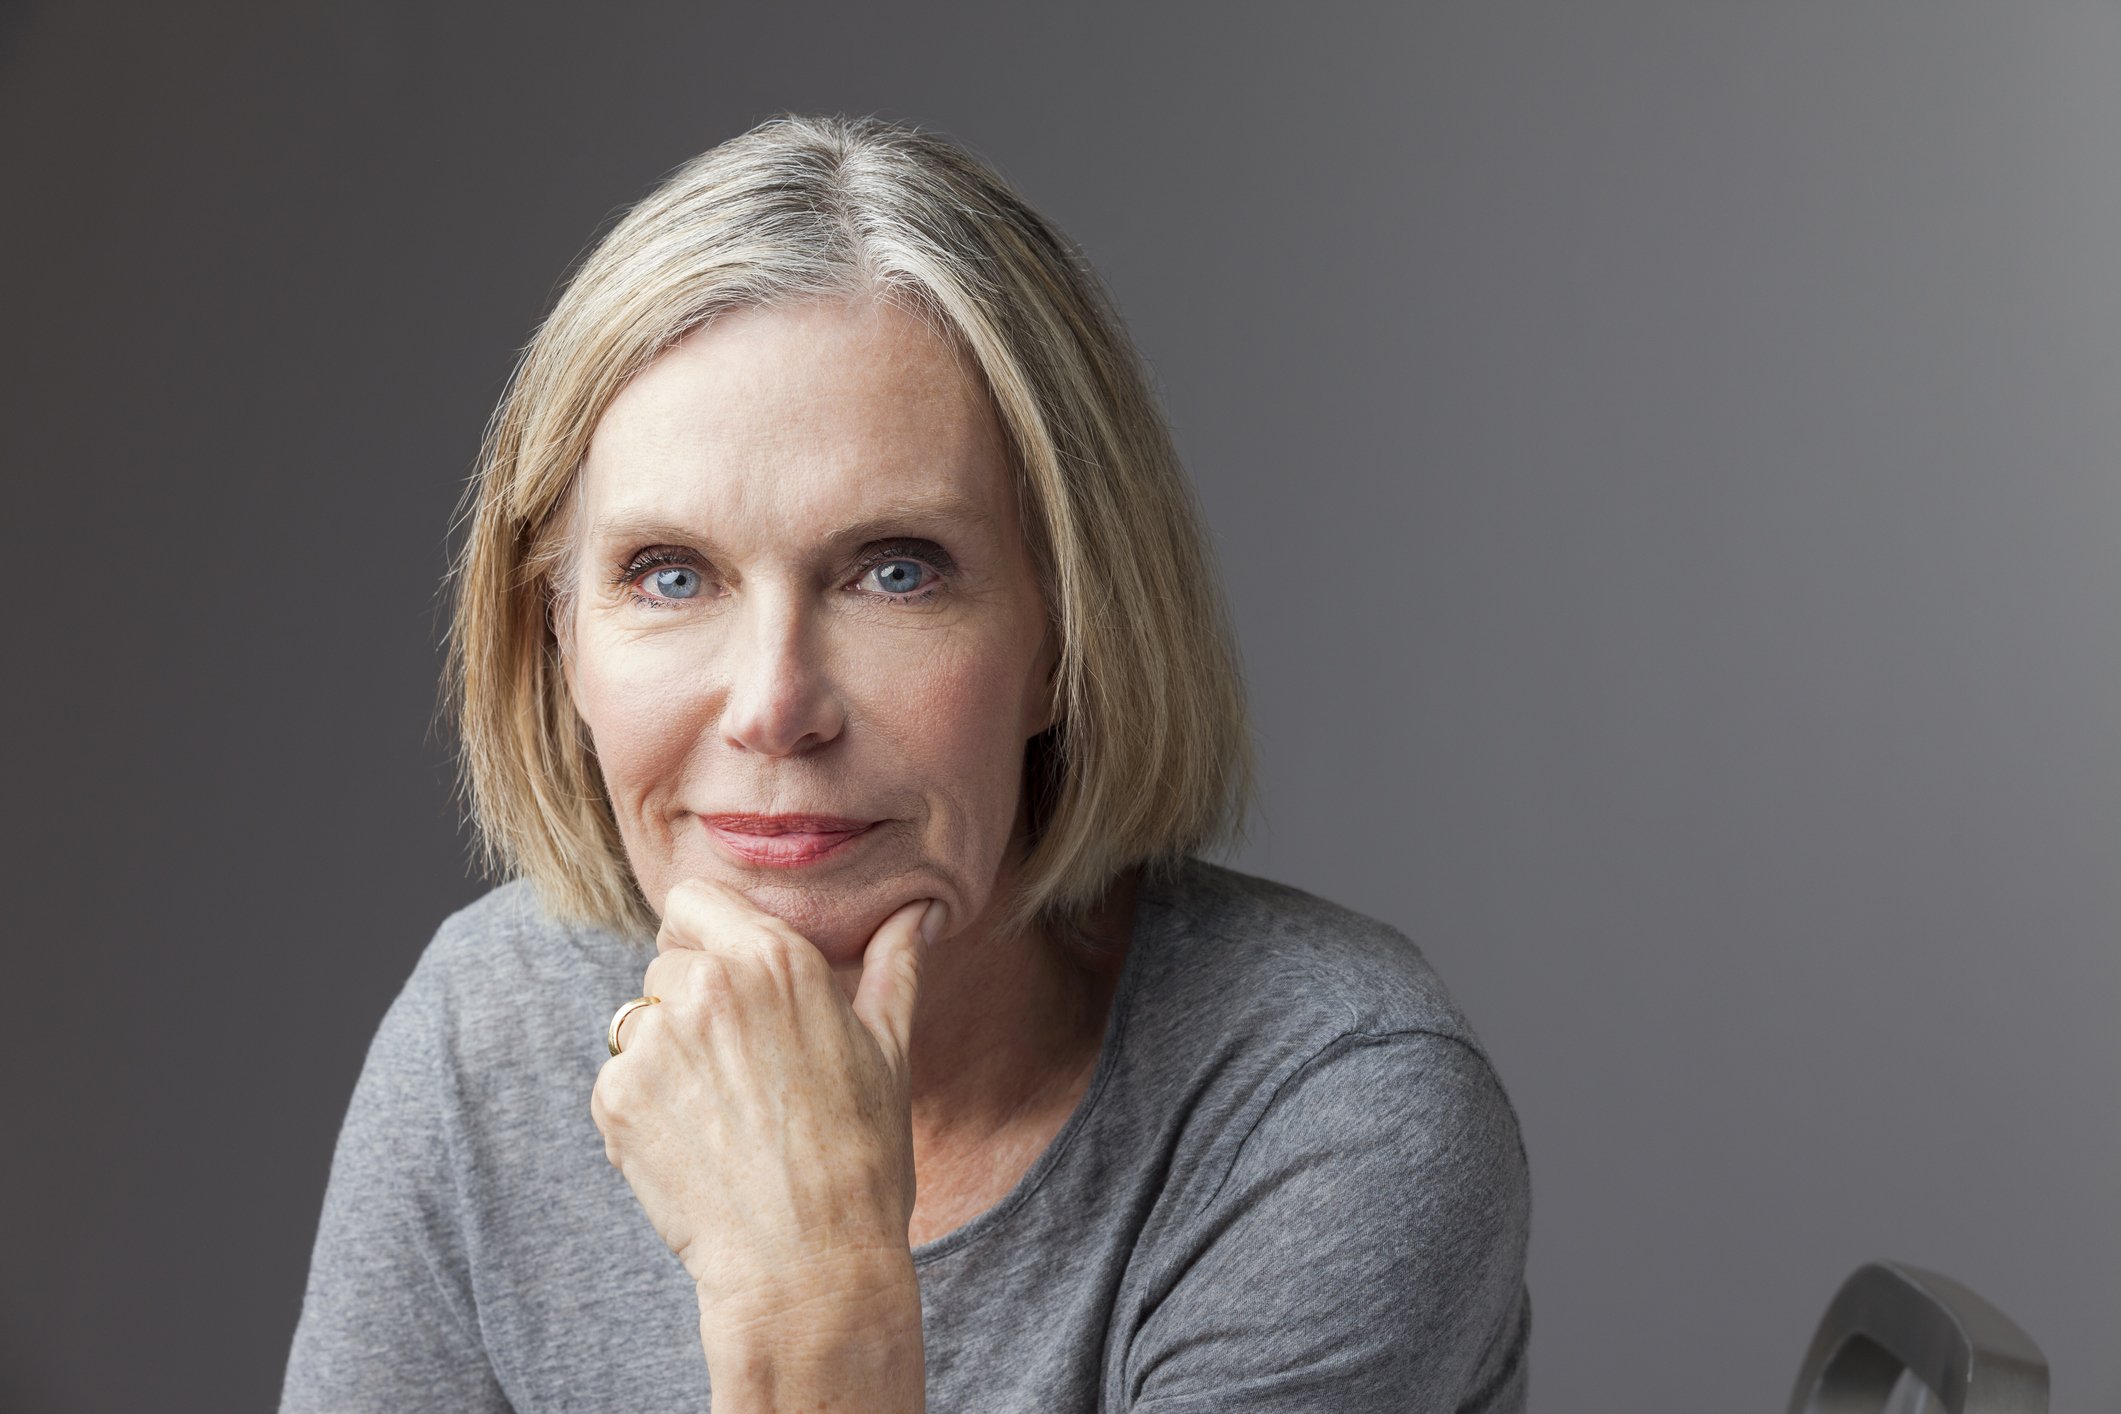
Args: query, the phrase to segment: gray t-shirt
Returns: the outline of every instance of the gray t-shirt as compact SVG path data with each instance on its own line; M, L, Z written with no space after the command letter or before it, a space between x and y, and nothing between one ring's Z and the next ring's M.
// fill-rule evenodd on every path
M1192 858L1167 882L1145 884L1094 1076L1070 1120L1006 1198L959 1229L916 1249L930 1411L1150 1411L1154 1414L1522 1410L1526 1387L1528 1178L1516 1117L1484 1053L1414 944L1393 928L1301 891ZM588 1106L613 1008L636 993L648 957L614 935L554 923L522 881L499 887L444 922L378 1029L340 1134L283 1392L282 1411L706 1411L710 1395L692 1284L606 1156Z

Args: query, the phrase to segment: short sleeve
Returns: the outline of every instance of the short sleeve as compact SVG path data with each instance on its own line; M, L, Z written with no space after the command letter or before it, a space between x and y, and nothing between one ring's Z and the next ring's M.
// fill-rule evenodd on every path
M479 1339L459 1193L452 1159L450 1046L432 947L383 1018L371 1044L337 1141L304 1298L283 1384L281 1412L434 1411L503 1414L510 1409Z
M1425 1031L1339 1036L1281 1084L1193 1225L1174 1268L1179 1274L1137 1331L1127 1362L1131 1408L1147 1414L1294 1414L1298 1411L1460 1411L1499 1414L1523 1409L1529 1313L1524 1274L1529 1222L1529 1176L1515 1114L1485 1057L1458 1040Z

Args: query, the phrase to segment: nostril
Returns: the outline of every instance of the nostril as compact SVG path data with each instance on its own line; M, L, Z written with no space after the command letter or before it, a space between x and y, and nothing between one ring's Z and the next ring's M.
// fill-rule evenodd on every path
M803 678L781 678L757 685L755 693L747 695L741 688L732 693L724 718L723 735L735 747L763 755L786 756L806 754L822 747L841 732L846 718L838 696L820 674Z

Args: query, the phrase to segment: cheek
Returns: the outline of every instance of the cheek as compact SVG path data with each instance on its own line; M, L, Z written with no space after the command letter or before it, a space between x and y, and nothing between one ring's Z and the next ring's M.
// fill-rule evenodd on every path
M700 697L695 673L677 656L637 648L616 650L594 643L578 659L573 678L575 708L588 726L608 788L619 806L662 780L674 779L701 728L694 707Z
M901 779L928 800L927 845L939 859L954 858L965 868L980 867L1000 855L1016 817L1025 744L1020 735L1027 667L1020 652L969 642L945 648L911 662L901 658L868 675L857 720L870 722L875 743L855 746L853 758Z

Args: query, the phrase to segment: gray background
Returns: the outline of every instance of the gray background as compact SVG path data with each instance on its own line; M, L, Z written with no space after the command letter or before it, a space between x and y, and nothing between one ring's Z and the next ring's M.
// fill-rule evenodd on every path
M335 1131L374 1025L443 914L475 896L433 714L447 519L513 355L592 232L675 163L777 109L877 112L942 128L986 153L1089 251L1154 365L1217 534L1256 696L1269 814L1235 862L1388 918L1420 939L1487 1038L1521 1110L1535 1173L1535 1408L1595 1412L1778 1409L1818 1311L1857 1262L1885 1254L1950 1271L2017 1315L2055 1361L2058 1410L2121 1410L2121 955L2121 474L2121 9L2110 3L1478 3L1289 9L1184 5L288 5L0 9L0 182L9 629L10 980L1 1003L11 1071L0 1408L263 1409L276 1397Z

